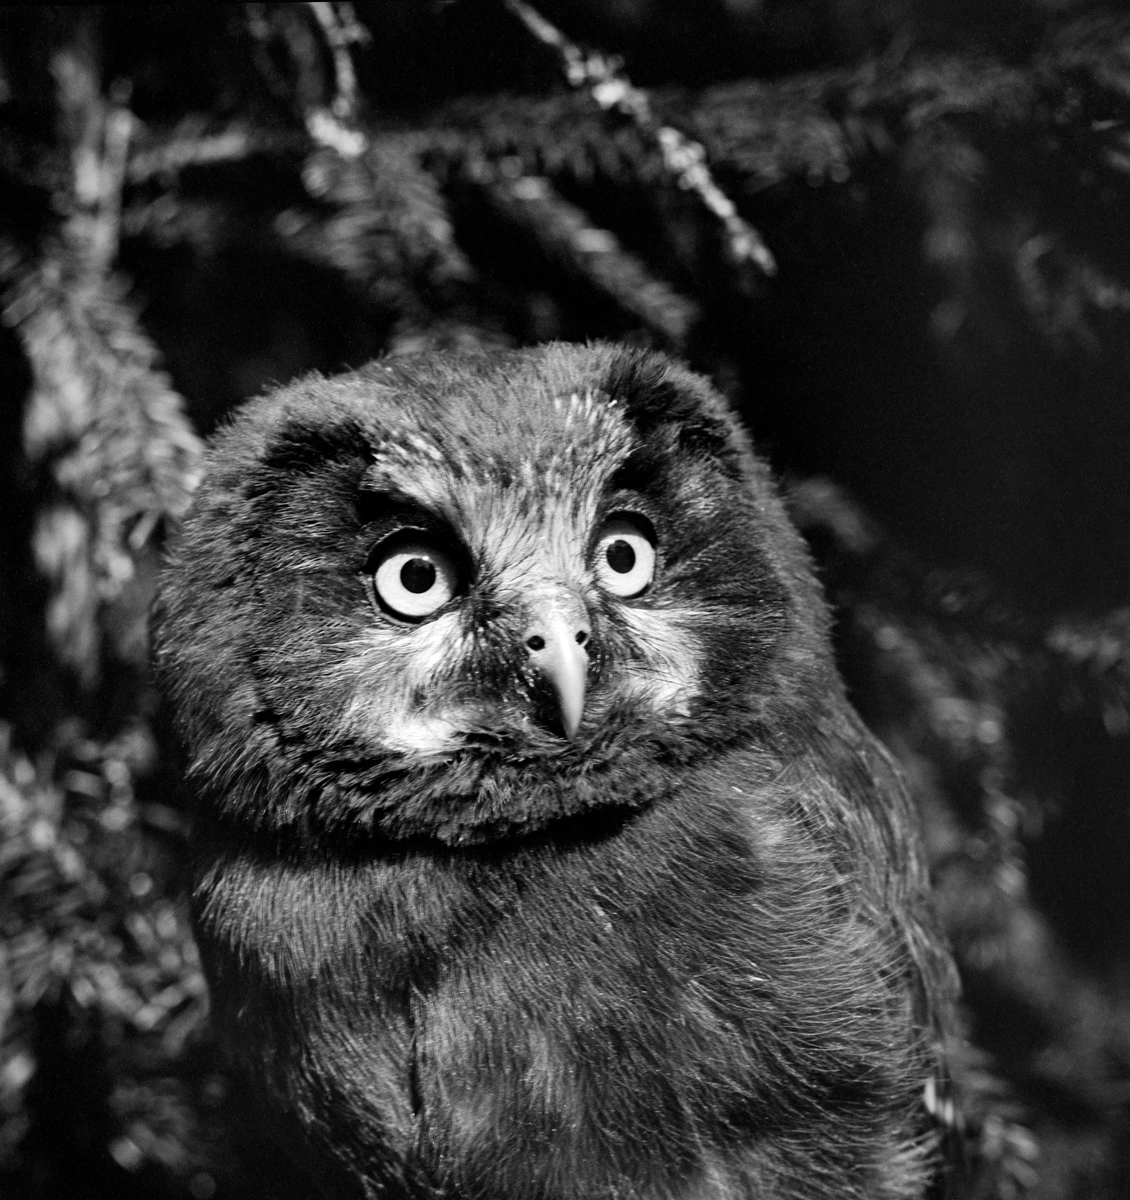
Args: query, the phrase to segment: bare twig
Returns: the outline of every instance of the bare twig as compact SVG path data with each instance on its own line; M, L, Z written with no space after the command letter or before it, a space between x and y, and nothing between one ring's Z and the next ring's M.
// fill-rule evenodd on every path
M201 115L185 119L174 128L156 137L150 137L130 155L126 176L131 184L139 184L156 177L172 176L188 167L206 167L222 163L239 162L259 153L276 154L300 152L306 144L301 135L261 130L238 123L211 133L204 133L210 119Z
M725 226L732 254L738 262L752 262L764 275L773 276L777 269L775 259L756 229L740 216L733 202L717 185L706 162L707 156L703 146L673 127L661 124L654 117L647 92L633 85L623 73L619 61L595 52L585 53L524 0L504 0L505 5L539 41L553 49L561 59L569 84L575 88L588 87L595 101L604 109L616 109L657 141L666 167L680 186L694 192L702 202Z
M312 2L308 5L317 20L333 59L335 82L335 95L329 106L314 106L304 114L308 133L318 144L331 148L344 158L358 158L368 146L367 138L356 126L357 91L356 76L350 52L351 46L367 41L367 33L357 20L349 3Z
M256 63L272 92L296 106L311 138L319 147L327 147L346 159L358 159L368 148L368 138L356 127L356 79L349 48L369 38L348 4L310 3L299 5L245 5L245 17L248 29L257 45ZM277 70L265 48L274 37L282 38L298 77L289 81ZM322 41L328 46L333 65L333 99L326 103L327 85L322 68ZM315 18L316 32L309 28L307 13Z
M333 57L336 84L335 95L331 108L335 116L344 121L356 120L357 82L350 49L354 45L364 45L370 40L368 31L360 24L350 3L311 2L309 6L317 19Z

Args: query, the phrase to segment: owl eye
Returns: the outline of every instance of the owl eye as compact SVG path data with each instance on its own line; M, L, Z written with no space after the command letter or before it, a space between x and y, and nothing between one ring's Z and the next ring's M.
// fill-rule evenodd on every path
M396 616L411 620L418 620L435 612L454 596L460 584L458 567L452 555L421 536L407 537L400 536L391 539L387 548L378 547L375 557L373 581L377 598L383 608Z
M655 551L654 538L645 519L617 513L608 519L600 529L596 542L594 568L598 580L605 589L620 597L633 597L642 593L652 581L655 565Z

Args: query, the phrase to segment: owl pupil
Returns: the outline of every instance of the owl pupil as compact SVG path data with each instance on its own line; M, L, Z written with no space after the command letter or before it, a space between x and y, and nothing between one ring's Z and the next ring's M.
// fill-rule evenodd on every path
M406 590L415 594L425 593L434 585L436 578L436 570L434 564L423 558L418 557L407 560L400 573L400 580Z
M618 539L610 544L606 551L606 559L611 568L618 573L629 573L635 565L636 557L634 550L628 542Z

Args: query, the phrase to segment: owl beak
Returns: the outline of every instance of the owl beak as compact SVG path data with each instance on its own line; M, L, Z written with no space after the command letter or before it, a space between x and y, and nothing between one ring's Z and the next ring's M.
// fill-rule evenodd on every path
M554 609L548 612L543 619L534 621L526 631L525 644L530 663L550 684L556 696L561 727L569 741L574 738L583 714L589 660L586 646L592 633L586 617Z

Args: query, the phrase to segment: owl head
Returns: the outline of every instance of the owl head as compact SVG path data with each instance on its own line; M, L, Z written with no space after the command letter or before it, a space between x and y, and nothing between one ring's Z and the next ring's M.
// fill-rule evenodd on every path
M722 399L705 380L656 353L615 346L554 344L501 355L399 358L331 379L312 375L245 405L211 443L202 485L170 553L155 614L155 662L188 748L195 787L217 816L271 830L313 826L325 837L437 841L453 845L522 836L575 820L613 819L669 789L686 764L740 744L771 754L806 735L840 688L828 651L825 611L802 544L788 522L768 474Z

